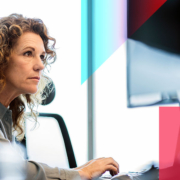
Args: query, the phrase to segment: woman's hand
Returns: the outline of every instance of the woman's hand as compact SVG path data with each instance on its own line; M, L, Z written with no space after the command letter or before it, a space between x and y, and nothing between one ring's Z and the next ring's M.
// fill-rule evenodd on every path
M110 157L111 158L100 158L92 160L81 166L73 169L78 171L80 175L82 180L90 180L94 178L100 177L101 175L107 171L111 171L110 172L112 176L118 174L119 172L119 165L114 159Z

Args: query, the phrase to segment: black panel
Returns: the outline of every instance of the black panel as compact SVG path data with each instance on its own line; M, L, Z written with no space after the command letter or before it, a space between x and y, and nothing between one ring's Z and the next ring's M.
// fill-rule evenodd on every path
M169 0L164 4L136 31L130 38L135 40L140 41L146 44L166 51L178 54L180 54L180 1L178 0ZM130 3L131 0L129 0Z

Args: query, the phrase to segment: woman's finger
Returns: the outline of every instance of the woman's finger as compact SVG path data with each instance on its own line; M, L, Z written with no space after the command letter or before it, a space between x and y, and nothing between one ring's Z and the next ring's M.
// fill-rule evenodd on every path
M119 173L119 164L112 158L107 158L101 157L103 158L98 158L90 161L84 165L77 169L80 171L78 171L82 179L92 179L100 176L106 171L110 171L111 175L113 176Z
M106 158L105 160L107 164L115 166L117 169L119 174L119 165L114 159L110 157L111 158Z
M107 170L111 172L109 173L113 176L117 174L118 174L118 170L115 166L111 165L107 165L106 168L106 172Z

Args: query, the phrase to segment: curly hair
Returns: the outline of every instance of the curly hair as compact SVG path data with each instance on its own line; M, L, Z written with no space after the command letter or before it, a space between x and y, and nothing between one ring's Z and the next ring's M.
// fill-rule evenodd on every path
M44 62L45 69L56 60L56 56L55 47L56 41L54 38L50 37L47 28L41 19L23 17L23 15L14 13L6 17L0 18L0 91L1 93L6 84L5 70L8 66L9 58L12 52L12 50L18 39L24 32L32 32L37 34L41 37L43 41L46 54ZM30 110L30 114L37 123L37 119L38 113L33 108L37 106L42 103L42 100L45 99L48 93L43 93L44 88L50 84L51 80L46 76L44 71L43 71L38 87L38 91L34 94L22 94L17 97L10 103L9 108L12 112L13 131L18 131L17 140L22 140L24 136L24 122L27 117L25 112L26 108L26 103ZM47 94L44 97L43 94Z

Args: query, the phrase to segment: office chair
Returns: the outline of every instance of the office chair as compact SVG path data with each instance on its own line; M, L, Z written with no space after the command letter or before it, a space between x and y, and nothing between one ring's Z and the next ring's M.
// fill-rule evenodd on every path
M73 149L69 135L67 128L63 119L60 115L56 114L46 113L40 113L38 117L46 119L44 118L54 118L57 122L59 126L59 129L62 135L62 137L64 141L65 148L67 155L69 166L70 168L74 168L78 166L77 165ZM25 153L24 151L25 157L25 159L29 159L29 155L27 150L28 138L29 137L25 137L21 143L25 148Z

